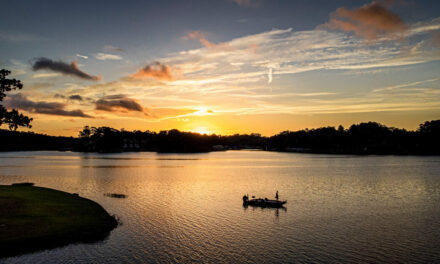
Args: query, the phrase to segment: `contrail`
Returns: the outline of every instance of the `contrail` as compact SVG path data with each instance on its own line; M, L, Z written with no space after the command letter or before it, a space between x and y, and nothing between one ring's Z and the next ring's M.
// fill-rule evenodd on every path
M273 78L272 79L273 69L271 68L269 68L268 77L268 84L270 84L272 82Z

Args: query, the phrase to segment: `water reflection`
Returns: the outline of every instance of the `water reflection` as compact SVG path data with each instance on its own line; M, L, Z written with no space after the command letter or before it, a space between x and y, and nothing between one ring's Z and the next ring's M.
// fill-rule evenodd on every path
M81 159L101 160L143 160L171 160L169 161L176 160L182 160L186 161L197 160L205 160L207 159L193 158L143 158L125 157L101 157L85 156L81 156Z
M287 208L283 206L281 207L274 208L270 207L263 207L253 206L245 204L241 205L243 206L245 212L248 210L253 210L253 211L257 210L261 210L262 212L271 213L273 212L276 219L279 220L279 217L280 211L285 213L287 212Z
M29 182L74 193L99 202L107 211L118 216L124 224L113 231L108 240L96 245L76 244L63 248L5 260L6 263L33 263L40 262L89 263L91 259L125 263L148 262L272 263L349 262L439 262L440 256L440 161L440 157L340 156L263 152L229 151L200 154L164 154L148 153L86 154L66 152L30 152L0 153L0 183ZM284 208L243 207L241 198L244 193L258 194L262 197L272 197L277 189L288 202ZM126 199L112 199L102 194L126 194Z

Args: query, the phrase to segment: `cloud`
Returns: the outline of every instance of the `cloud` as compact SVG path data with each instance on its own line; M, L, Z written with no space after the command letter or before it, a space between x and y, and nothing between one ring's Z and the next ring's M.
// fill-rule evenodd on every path
M14 76L26 74L27 65L19 60L14 59L10 59L7 68L11 70L11 74Z
M16 32L0 32L0 39L1 41L16 42L29 42L42 40L42 38L38 36L26 33Z
M272 83L273 77L273 69L271 68L269 68L268 77L268 84Z
M54 86L54 83L46 82L39 82L35 83L31 83L26 85L26 90L30 90L28 91L35 90L41 90L50 88Z
M114 94L116 95L105 96L104 98L100 99L95 102L95 109L98 110L114 113L129 113L127 112L136 113L141 113L143 118L148 117L157 120L176 118L195 114L200 112L199 110L188 107L154 107L150 108L144 107L135 100L126 96L122 94ZM207 110L204 115L213 113L213 111L211 110Z
M136 73L130 76L132 78L138 79L147 78L154 78L160 80L165 80L170 81L174 79L172 74L171 71L171 67L167 65L161 64L162 63L156 61L151 64L148 65L141 69Z
M85 100L93 102L94 100L92 98L84 97L78 94L76 94L68 96L57 93L55 95L54 93L54 98L63 99L74 101L83 101Z
M211 49L217 48L224 49L230 48L230 46L226 43L222 43L216 44L211 42L206 39L206 35L203 33L199 31L193 31L189 33L186 36L182 37L182 39L187 40L191 39L195 39L197 40L204 46Z
M436 45L440 46L440 32L437 32L433 34L432 38L432 42Z
M423 23L410 25L410 29L406 33L407 42L391 42L385 39L380 39L367 45L360 39L340 32L320 29L305 31L292 31L292 29L278 29L233 39L227 42L231 49L223 50L201 48L170 54L160 60L181 70L184 77L166 85L190 91L216 92L229 90L252 83L257 84L261 81L269 82L270 76L270 68L272 68L272 81L276 75L287 75L316 70L353 70L401 66L422 63L440 59L440 54L434 50L422 50L416 54L407 53L415 39L426 38L429 33L440 25L440 19ZM251 44L258 44L258 49L255 53L248 49ZM194 34L188 37L194 37L199 35Z
M95 58L99 60L122 60L123 58L121 56L112 54L102 53L97 53L96 55L95 53Z
M76 54L76 56L81 58L84 59L88 59L88 56L83 55L79 54Z
M96 81L101 79L101 76L96 76L90 75L78 69L76 60L70 64L62 61L54 61L47 58L42 57L37 59L32 66L33 71L44 70L49 70L66 75L70 75L79 78L92 81Z
M428 79L426 80L413 82L396 85L379 88L373 89L372 92L380 92L396 90L398 89L410 87L416 87L422 84L430 83L439 81L438 77L433 79Z
M195 39L199 40L202 45L206 47L211 48L215 47L216 45L207 40L205 34L199 31L192 31L182 38L185 40L191 39Z
M82 101L83 99L84 98L80 95L76 94L77 95L72 95L68 97L68 99L73 100Z
M86 114L81 110L78 109L74 110L65 110L66 104L57 102L33 101L29 99L25 96L20 93L16 94L8 97L6 103L7 107L20 109L35 113L51 115L65 116L78 117L91 118L91 116Z
M165 119L180 118L184 117L191 116L199 112L200 111L196 109L184 108L153 108L148 110L149 114L149 116L154 118L161 119Z
M439 108L440 94L434 94L406 97L397 88L395 97L385 97L376 91L361 101L367 88L374 89L369 82L359 87L353 78L347 78L346 88L335 87L331 82L326 83L328 76L344 74L362 74L366 71L404 71L409 68L428 67L422 63L440 61L440 55L438 47L420 47L416 53L410 53L413 44L431 39L431 33L436 32L440 26L440 18L411 24L405 34L406 41L390 41L382 37L366 45L364 40L344 32L321 29L302 31L294 31L290 29L276 29L233 39L227 42L231 49L211 49L203 47L171 53L157 59L161 65L171 65L171 73L178 69L182 74L171 82L148 81L125 78L107 83L99 83L87 87L81 95L100 99L103 93L125 93L122 97L135 98L154 121L164 117L163 109L167 109L166 118L184 118L177 115L180 109L194 109L200 106L207 106L207 109L215 109L215 116L239 114L271 114L276 113L297 114L336 112L340 113L378 111L377 109L396 111L407 109L425 109L429 106L420 102L422 99ZM301 73L315 71L315 72L300 76L299 80L319 75L324 77L313 79L311 85L304 85L295 78ZM272 80L279 80L280 84L268 92L267 85L272 67ZM259 48L254 52L248 48L254 43ZM196 114L189 111L185 118ZM131 115L138 115L140 111L134 111ZM151 65L147 69L150 78ZM153 64L157 70L161 68Z
M42 73L38 74L34 74L32 78L37 78L35 79L42 78L47 78L56 77L62 75L59 73Z
M120 111L132 111L143 112L143 107L133 99L120 96L112 96L96 101L95 104L96 109L99 110L111 112Z
M398 15L388 10L378 2L374 1L372 3L363 5L362 7L352 10L347 9L342 7L337 9L330 17L330 21L323 25L325 27L334 30L340 30L348 32L354 32L355 35L369 40L374 40L385 34L401 33L407 29L408 27Z
M105 45L107 46L104 46L103 50L107 52L124 52L125 50L119 47L114 46L110 45Z
M258 7L261 1L257 0L233 0L235 3L242 7Z

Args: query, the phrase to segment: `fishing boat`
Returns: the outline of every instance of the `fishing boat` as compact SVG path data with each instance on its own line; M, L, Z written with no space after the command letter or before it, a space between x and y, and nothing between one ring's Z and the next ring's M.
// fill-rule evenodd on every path
M267 198L255 198L249 199L249 197L248 195L244 195L242 199L243 199L243 205L246 206L251 205L249 206L268 207L284 207L282 206L288 202L285 199L284 201L280 200L271 200Z

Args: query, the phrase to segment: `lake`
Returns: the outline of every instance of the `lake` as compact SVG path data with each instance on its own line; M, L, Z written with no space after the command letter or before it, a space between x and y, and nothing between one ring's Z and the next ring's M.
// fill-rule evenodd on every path
M122 225L113 230L106 240L92 244L77 244L1 260L5 263L177 263L199 262L210 263L294 263L328 262L363 263L406 262L417 263L440 262L440 157L392 156L363 156L300 154L257 151L233 151L196 154L122 153L112 154L37 151L0 153L0 184L30 181L37 185L75 193L98 202L110 213L120 218ZM246 194L273 199L278 189L280 199L288 201L284 209L242 207L242 196ZM128 195L125 199L108 198L104 193L119 193Z

